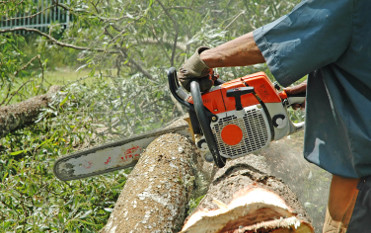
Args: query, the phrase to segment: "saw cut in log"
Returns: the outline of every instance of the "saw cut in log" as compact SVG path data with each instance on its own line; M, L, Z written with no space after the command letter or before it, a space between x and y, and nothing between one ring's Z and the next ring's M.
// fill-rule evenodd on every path
M30 98L30 99L20 102L16 104L5 106L0 107L0 138L15 130L23 127L29 124L34 122L37 118L42 108L46 107L51 100L53 95L57 93L61 88L58 86L51 86L48 93Z
M101 232L106 233L123 232L127 233L146 232L175 232L179 231L186 216L189 201L194 185L194 175L192 165L195 159L194 147L188 139L178 134L166 134L159 137L150 144L140 158L130 175L116 203L113 211L106 225Z
M249 155L241 158L228 161L225 167L219 170L216 174L205 197L192 215L188 217L181 231L183 233L216 233L225 232L244 233L256 232L263 233L267 232L284 233L288 232L309 233L315 232L304 210L294 194L281 180L269 175L269 171L263 157L254 155Z

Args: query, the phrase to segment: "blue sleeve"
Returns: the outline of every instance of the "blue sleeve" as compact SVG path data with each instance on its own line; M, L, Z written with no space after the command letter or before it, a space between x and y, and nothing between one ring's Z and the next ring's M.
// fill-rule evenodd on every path
M262 53L267 63L270 70L280 84L284 86L288 86L312 71L325 66L336 61L346 50L350 43L352 27L352 16L353 0L304 0L298 5L288 14L271 23L257 29L253 32L255 41Z

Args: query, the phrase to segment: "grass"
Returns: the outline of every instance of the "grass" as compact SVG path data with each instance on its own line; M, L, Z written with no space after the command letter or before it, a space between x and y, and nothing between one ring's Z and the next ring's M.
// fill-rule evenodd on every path
M54 85L62 85L60 86L66 85L69 83L83 79L88 77L90 72L87 70L74 70L70 68L66 67L61 67L63 68L56 68L55 70L47 71L45 73L45 79L49 82Z

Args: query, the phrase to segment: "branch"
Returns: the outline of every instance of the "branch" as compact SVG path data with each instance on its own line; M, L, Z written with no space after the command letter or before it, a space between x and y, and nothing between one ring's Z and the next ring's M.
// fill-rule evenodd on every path
M120 53L122 56L127 58L129 62L129 63L136 67L141 73L149 79L152 80L154 80L154 77L145 69L137 62L129 57L126 52L123 48L118 48L120 52Z
M40 55L37 55L34 57L29 61L20 69L15 72L14 71L14 76L16 76L20 73L19 72L24 70L29 66L30 66L33 61L37 59L40 59Z
M140 44L144 44L155 45L160 44L173 45L173 42L161 39L160 41L159 38L158 40L157 35L153 35L157 37L155 38L155 39L150 38L146 38L139 42L141 43ZM177 42L179 43L176 44L176 48L183 51L186 51L187 48L186 44ZM133 42L133 45L135 45L139 44L139 43L135 42ZM155 34L155 33L152 29L152 33Z
M162 38L160 41L159 38L157 36L154 26L152 24L152 33L154 36L158 44L159 43L161 47L161 48L168 59L171 60L171 58L169 57L165 47L163 43L163 42Z
M125 49L121 47L117 47L115 44L114 47L118 50L122 57L127 59L129 63L136 67L141 73L149 79L152 80L154 80L154 77L145 69L137 62L129 57ZM106 34L112 39L114 38L112 34L106 29L108 28L104 28Z
M0 4L4 4L13 3L16 1L14 0L9 0L7 1L0 1ZM18 5L22 4L24 1L25 0L21 0L20 2L14 4Z
M32 15L21 17L17 17L6 19L5 18L4 22L15 20L27 19L35 17L38 15L39 15L52 8L56 6L55 5L51 5L53 6L50 6L41 11L38 12Z
M175 32L174 41L172 52L171 61L171 66L173 66L174 62L175 55L177 44L179 29L177 21L174 19L165 7L160 0L157 0L157 1L160 5L162 9L163 9L165 13L170 19L173 23Z
M70 13L76 12L80 13L80 12L84 13L88 13L97 18L105 22L110 21L120 21L124 19L133 18L137 18L137 20L143 17L138 14L139 15L130 16L130 17L126 15L119 17L113 18L109 18L105 17L95 14L92 13L85 10L78 10L71 8L64 4L57 1L54 1L55 5L60 7L67 11L72 12Z
M93 48L78 46L72 44L64 43L59 41L53 37L39 30L34 28L16 27L15 28L5 29L0 30L0 33L14 32L19 31L24 31L33 32L45 37L55 44L60 46L62 47L66 47L71 48L77 50L88 51L105 52L114 53L118 53L114 51L106 51L105 49L101 48Z
M32 80L32 78L22 84L17 90L12 92L12 94L10 94L10 90L12 86L10 82L9 84L7 92L7 93L3 100L0 104L0 106L5 105L3 104L8 105L14 96L19 93L19 92L26 84ZM38 60L42 71L42 82L44 79L44 71L42 65L41 58L40 60L40 55L36 55L36 56L29 60L25 65L15 72L14 71L14 76L16 76L20 73L19 72L24 70L28 67L36 60Z

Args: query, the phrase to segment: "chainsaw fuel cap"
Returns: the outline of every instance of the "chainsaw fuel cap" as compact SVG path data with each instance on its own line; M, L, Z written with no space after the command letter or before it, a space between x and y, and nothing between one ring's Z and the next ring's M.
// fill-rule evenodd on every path
M240 127L234 124L229 124L224 127L221 132L221 137L223 141L227 144L231 146L236 145L243 139L243 132Z

